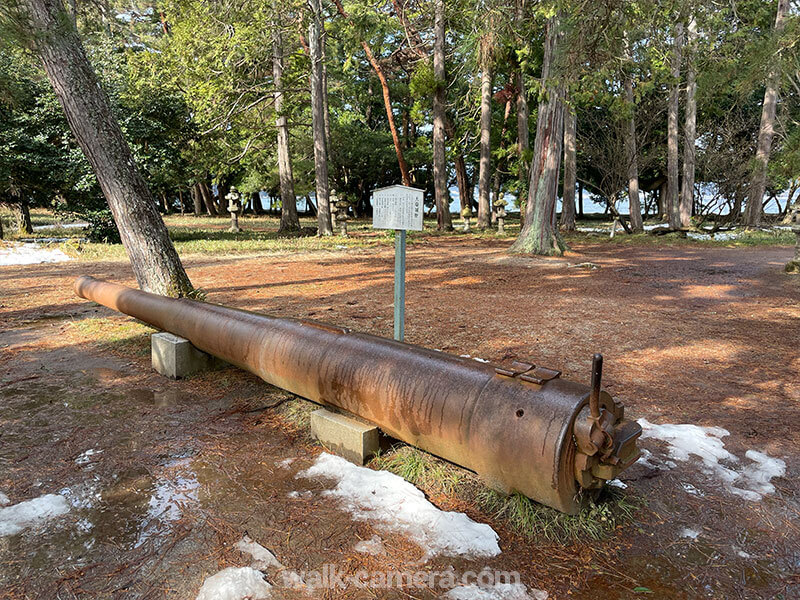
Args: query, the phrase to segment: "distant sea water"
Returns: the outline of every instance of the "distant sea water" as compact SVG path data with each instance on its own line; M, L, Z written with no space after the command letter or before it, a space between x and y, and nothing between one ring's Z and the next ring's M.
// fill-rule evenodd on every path
M603 214L606 210L606 203L598 196L584 189L583 200L584 213L591 214ZM453 186L449 190L451 198L450 212L455 215L460 214L460 198L457 187ZM516 203L516 196L507 192L504 196L507 202L506 209L507 213L518 213L519 209ZM629 214L629 205L627 196L617 202L616 207L619 212L624 215ZM779 210L778 204L772 199L765 208L766 214L778 214ZM297 197L298 210L302 212L308 211L305 197ZM778 198L781 207L784 207L788 193L784 191ZM264 207L269 205L269 196L262 190L261 197ZM561 199L559 198L557 205L557 211L561 210ZM708 200L712 197L708 191L704 193ZM475 188L475 200L477 203L477 188ZM641 197L642 206L644 203L644 193ZM726 209L722 214L728 214ZM432 214L436 212L434 207ZM576 203L577 201L577 190L576 192ZM311 196L315 198L313 192Z

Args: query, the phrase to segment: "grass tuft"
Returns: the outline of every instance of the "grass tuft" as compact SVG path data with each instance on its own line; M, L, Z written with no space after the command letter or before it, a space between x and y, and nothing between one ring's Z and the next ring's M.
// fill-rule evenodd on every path
M477 503L494 518L506 522L517 532L531 538L544 539L551 542L569 543L578 541L601 540L609 536L618 527L633 520L635 513L642 506L642 501L616 488L606 488L597 501L592 503L578 515L568 515L535 502L520 494L504 495L484 487L479 490L476 496Z
M434 491L445 494L455 494L467 476L463 470L414 447L405 445L396 445L387 452L376 455L371 462L370 466L377 469L389 471L404 478L411 483L428 491Z
M321 407L316 404L299 397L292 397L292 398L280 404L277 409L278 414L293 427L299 430L305 430L310 431L310 423L311 413Z

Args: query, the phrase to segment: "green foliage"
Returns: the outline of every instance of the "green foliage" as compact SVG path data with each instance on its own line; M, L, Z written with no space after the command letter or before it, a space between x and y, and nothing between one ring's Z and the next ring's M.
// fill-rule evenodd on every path
M77 210L72 213L78 217L85 220L89 225L85 231L87 237L91 242L98 243L107 243L112 244L121 243L120 234L110 210L106 208L97 210Z

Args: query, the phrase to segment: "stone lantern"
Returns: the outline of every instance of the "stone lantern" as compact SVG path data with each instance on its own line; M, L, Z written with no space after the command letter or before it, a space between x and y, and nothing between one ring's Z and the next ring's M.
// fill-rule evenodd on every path
M463 232L470 232L470 221L472 214L471 207L467 206L462 209L460 213L464 223L463 228Z
M238 223L238 219L239 215L242 211L241 199L241 195L237 190L235 186L232 186L229 193L224 197L228 202L228 210L231 215L231 225L228 231L233 232L240 232L241 230Z
M347 229L347 224L348 216L347 212L350 205L347 200L338 198L334 191L332 192L330 198L331 210L335 217L335 221L339 228L340 233L343 237L347 237L348 234Z
M501 194L500 197L496 198L493 202L493 207L498 229L498 234L504 234L504 221L507 214L505 209L506 203Z

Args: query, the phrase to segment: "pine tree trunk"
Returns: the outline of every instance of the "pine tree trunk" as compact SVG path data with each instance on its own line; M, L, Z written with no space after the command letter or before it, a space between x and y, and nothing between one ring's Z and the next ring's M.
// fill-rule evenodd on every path
M331 128L329 104L328 85L327 58L327 33L323 26L321 30L321 46L322 68L322 88L324 92L322 95L323 103L323 114L325 137L327 155L330 156L331 150Z
M193 212L195 216L199 216L203 210L203 205L202 194L199 188L199 184L195 184L191 189L191 193L193 204Z
M23 199L17 205L17 229L19 233L32 234L33 230L32 221L31 221L29 204L27 200Z
M444 0L434 0L434 48L433 65L436 84L433 100L433 168L438 230L453 230L449 206L450 200L447 183L448 178L445 145L446 91L445 46L445 13Z
M628 124L628 134L625 142L628 182L629 212L631 228L634 233L639 233L643 231L643 222L641 212L638 170L636 130L636 123L635 100L632 80L630 74L626 73L624 78L625 96L631 112ZM630 53L627 38L625 42L625 51L627 62L631 61Z
M546 29L542 76L546 97L538 106L537 124L527 202L525 209L525 224L510 251L515 253L538 254L544 255L563 254L564 246L556 228L556 205L561 155L563 146L564 108L565 89L562 84L554 83L550 78L557 71L555 64L557 47L561 36L561 29L558 15L549 18Z
M696 20L693 16L689 22L687 30L687 47L686 98L685 115L683 173L679 212L680 226L685 229L691 225L691 217L693 213L696 154L695 146L696 142L696 118L697 114L696 93L697 86L696 81L696 70L694 58L694 53L697 36L697 25Z
M493 227L496 223L498 208L499 208L502 196L501 191L501 162L498 160L493 173L492 196L491 222ZM506 100L500 138L500 146L501 152L505 146L504 141L508 131L507 123L511 112L512 100L514 98L510 97Z
M477 224L479 229L484 229L490 226L490 180L491 158L491 132L492 68L492 41L489 34L485 34L480 43L481 65L481 93L480 116L480 158L478 192L479 196L478 203L478 215Z
M772 57L772 65L768 77L762 109L761 119L754 166L751 177L745 215L745 222L747 226L759 226L761 222L762 210L762 201L766 186L767 169L775 130L775 124L780 78L779 61ZM790 4L789 0L778 0L777 14L774 29L776 37L783 32Z
M314 147L315 177L318 226L318 235L326 236L333 235L333 231L330 208L327 146L325 136L324 103L323 96L326 92L323 85L322 52L322 5L321 0L311 0L312 14L309 26L309 43L311 54L311 84L312 124Z
M283 45L280 25L273 20L273 66L274 106L276 118L277 142L277 158L280 184L281 204L281 218L278 233L289 231L300 231L300 225L297 210L293 176L289 145L289 131L287 118L284 109L284 94L282 82L283 70ZM279 8L277 2L273 2L273 8L277 15Z
M529 110L524 80L524 75L520 67L515 71L515 80L517 91L516 105L517 113L517 147L519 162L519 177L521 185L519 189L524 190L529 174L529 165L526 159L526 153L529 148ZM517 28L521 28L524 17L524 0L516 0L515 25Z
M22 0L21 5L26 9L30 39L34 50L39 57L65 114L71 130L91 165L112 212L139 286L146 291L172 296L183 296L191 292L193 288L171 241L152 195L136 166L129 147L111 110L108 101L87 58L73 23L60 0Z
M217 212L213 197L211 190L206 181L201 181L198 185L204 205L205 205L206 211L209 216L217 216Z
M564 176L562 198L561 226L567 231L575 231L575 197L576 175L576 126L577 116L573 108L565 106L564 123Z
M678 129L679 98L681 62L683 39L683 24L678 22L675 26L675 36L671 64L671 73L673 81L671 86L668 107L668 135L667 146L668 160L667 209L669 217L669 224L671 229L680 229L679 198Z
M251 204L253 211L254 215L261 215L263 211L263 205L262 207L260 192L256 191L251 193Z

